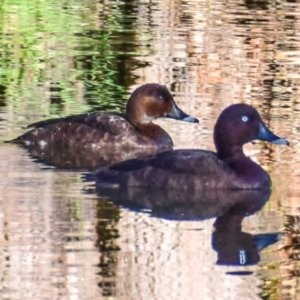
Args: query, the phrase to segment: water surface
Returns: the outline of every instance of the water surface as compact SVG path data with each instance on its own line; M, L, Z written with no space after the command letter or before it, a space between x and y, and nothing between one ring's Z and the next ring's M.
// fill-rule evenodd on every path
M1 299L239 299L296 299L299 291L299 177L299 121L300 7L298 1L138 1L46 1L2 1L0 16L0 141L8 140L24 132L23 126L40 119L90 111L123 111L128 95L139 85L150 82L165 84L172 92L177 102L183 110L201 119L200 124L181 123L171 120L160 120L156 122L170 133L177 148L199 148L213 150L212 133L214 122L222 109L231 103L244 102L256 106L269 127L277 134L288 139L291 145L286 147L259 142L245 146L246 153L269 172L273 181L273 190L269 200L262 209L242 220L242 230L229 232L226 239L232 243L237 233L253 240L261 234L278 235L279 240L258 252L259 260L250 265L220 264L216 245L214 229L222 221L213 216L199 220L180 220L151 215L148 211L119 206L88 191L78 171L63 170L35 161L26 150L10 144L0 144L0 191Z

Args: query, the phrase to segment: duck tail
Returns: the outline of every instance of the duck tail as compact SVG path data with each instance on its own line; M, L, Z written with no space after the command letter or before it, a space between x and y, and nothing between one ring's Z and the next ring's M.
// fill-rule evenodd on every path
M20 144L24 144L24 141L22 137L17 137L17 138L10 140L6 140L2 142L4 143L9 143Z

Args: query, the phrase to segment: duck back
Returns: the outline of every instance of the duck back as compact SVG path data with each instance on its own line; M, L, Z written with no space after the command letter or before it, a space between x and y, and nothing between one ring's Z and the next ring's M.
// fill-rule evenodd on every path
M20 143L27 145L45 145L50 143L55 144L65 144L71 147L73 146L85 148L89 147L94 148L107 148L109 147L120 148L155 147L159 144L167 149L173 146L172 140L164 130L155 124L151 124L147 129L150 132L145 131L141 132L127 120L126 116L119 114L81 114L83 115L69 116L64 118L50 119L31 124L27 127L33 129L21 136L9 142Z
M164 188L162 187L175 188L179 188L183 190L210 189L260 189L270 185L271 181L269 175L258 165L253 162L249 158L245 157L238 162L235 159L235 164L230 166L223 161L219 159L217 154L211 151L197 150L177 150L164 152L151 156L139 159L133 159L115 165L94 175L89 179L95 179L98 186L117 187L126 186Z

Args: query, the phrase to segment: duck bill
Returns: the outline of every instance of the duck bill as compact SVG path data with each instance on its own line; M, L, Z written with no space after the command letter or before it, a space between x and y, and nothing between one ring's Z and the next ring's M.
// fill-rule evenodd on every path
M260 123L258 135L255 138L263 141L268 141L274 144L289 145L289 142L285 139L281 138L276 135L270 130L268 129L264 123Z
M171 111L164 116L170 118L171 118L184 121L187 122L195 123L199 123L199 121L198 119L186 114L177 106L175 102L173 102L173 106Z

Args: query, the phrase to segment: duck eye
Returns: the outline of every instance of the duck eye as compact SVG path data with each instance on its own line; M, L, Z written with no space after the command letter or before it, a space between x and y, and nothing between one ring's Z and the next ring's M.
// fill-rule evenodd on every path
M245 115L243 116L241 117L243 118L241 118L243 122L248 122L249 121L249 117Z
M160 94L158 98L161 100L163 99L163 96L161 95Z

